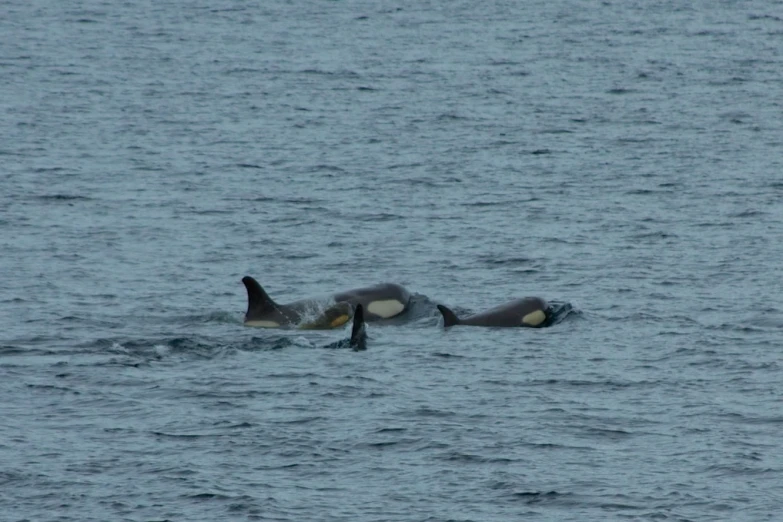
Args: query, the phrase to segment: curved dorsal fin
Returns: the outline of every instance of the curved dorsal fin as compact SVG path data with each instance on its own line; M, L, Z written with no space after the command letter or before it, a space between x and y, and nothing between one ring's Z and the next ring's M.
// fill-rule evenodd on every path
M363 307L361 304L357 304L354 313L352 331L350 341L350 345L357 351L366 349L366 329L364 320Z
M452 310L443 305L438 304L437 307L441 313L443 317L444 321L444 327L449 327L455 325L460 324L460 320Z
M242 281L246 288L248 297L248 306L246 314L246 320L260 317L269 312L277 308L277 304L272 300L257 281L253 278L249 276L244 276Z

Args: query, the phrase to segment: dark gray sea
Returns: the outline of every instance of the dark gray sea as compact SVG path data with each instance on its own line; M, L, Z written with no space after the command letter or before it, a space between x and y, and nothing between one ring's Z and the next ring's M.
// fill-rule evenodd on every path
M207 1L7 0L0 4L0 520L5 521L575 521L783 521L783 2L776 0L674 2L561 0L514 2ZM391 280L415 293L413 309L404 320L369 324L366 352L339 347L351 326L327 331L246 329L243 275L252 275L281 303ZM524 296L541 296L572 311L544 329L444 328L435 303L472 313Z

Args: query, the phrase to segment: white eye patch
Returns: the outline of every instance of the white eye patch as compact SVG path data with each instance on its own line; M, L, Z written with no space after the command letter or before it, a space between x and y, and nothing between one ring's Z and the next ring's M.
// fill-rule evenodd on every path
M522 318L522 323L532 326L537 326L544 322L546 316L544 312L540 310L535 311L530 313L526 315Z
M368 304L366 308L372 314L384 318L389 318L398 314L404 310L405 305L396 299L392 299L388 300L383 300L373 301Z

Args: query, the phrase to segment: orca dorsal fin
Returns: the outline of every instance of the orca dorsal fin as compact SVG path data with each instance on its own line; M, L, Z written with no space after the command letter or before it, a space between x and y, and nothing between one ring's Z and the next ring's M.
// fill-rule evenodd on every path
M350 341L350 345L357 351L366 349L366 328L364 320L363 306L361 304L357 304L354 313L352 331Z
M448 327L460 324L460 320L452 310L443 305L438 304L437 307L441 313L443 317L444 323L444 327Z
M256 318L277 308L277 304L271 299L258 282L253 278L249 276L244 276L242 281L246 288L248 297L248 306L246 314L246 320Z

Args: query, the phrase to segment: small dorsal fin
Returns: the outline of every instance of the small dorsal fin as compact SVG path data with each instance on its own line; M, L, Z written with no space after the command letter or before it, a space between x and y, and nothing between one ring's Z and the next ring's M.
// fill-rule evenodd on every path
M366 349L366 328L364 320L363 306L361 304L357 304L354 311L352 331L350 341L350 345L357 351Z
M257 281L253 278L249 276L244 276L242 281L246 288L248 297L248 306L246 314L246 320L256 318L277 308L277 304L272 300Z
M437 307L441 313L443 317L444 323L444 327L449 327L455 325L460 324L460 320L452 310L443 305L438 304Z

